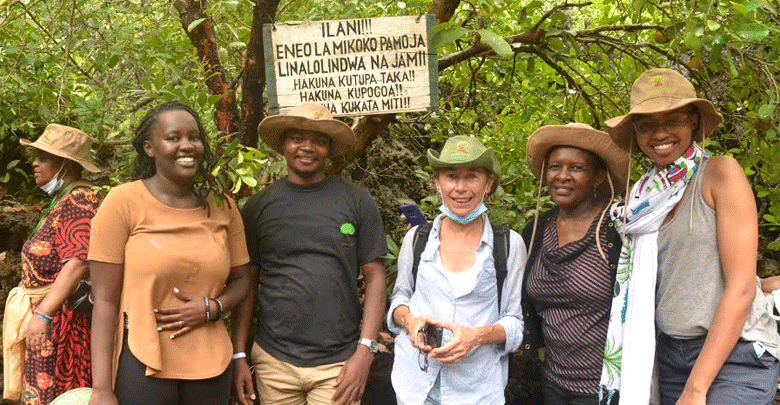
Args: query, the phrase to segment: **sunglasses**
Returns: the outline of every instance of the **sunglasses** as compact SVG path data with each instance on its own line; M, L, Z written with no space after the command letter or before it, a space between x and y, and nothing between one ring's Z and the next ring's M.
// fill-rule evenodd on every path
M656 133L660 127L669 133L677 133L685 127L690 121L691 113L672 113L661 123L655 121L649 118L642 118L631 121L638 137L643 137L650 136Z

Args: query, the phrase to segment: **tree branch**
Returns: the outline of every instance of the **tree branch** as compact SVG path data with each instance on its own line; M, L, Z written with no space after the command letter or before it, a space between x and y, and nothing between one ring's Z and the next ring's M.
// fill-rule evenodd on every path
M83 75L87 78L101 87L103 87L102 83L98 82L95 78L82 68L73 58L69 51L66 50L54 37L37 19L29 10L24 4L25 3L20 3L25 12L28 16L39 29L56 45L63 51L70 62Z
M472 57L480 55L489 56L495 54L491 47L483 42L461 51L442 58L438 61L438 70L441 71L451 66L466 60ZM536 45L541 44L541 41L544 36L544 31L536 30L538 31L530 30L519 34L503 38L510 44L517 44ZM517 49L526 49L518 47Z
M445 22L450 20L460 3L460 0L439 0L433 2L429 10L429 14L435 15L437 24Z
M631 24L629 25L617 25L601 26L593 29L581 30L573 33L574 37L582 37L598 35L603 32L617 31L628 32L634 32L653 29L656 30L662 30L667 27L662 25L638 24Z
M549 66L565 79L570 86L577 89L582 96L588 106L594 121L594 127L600 127L600 121L598 113L597 115L597 110L591 98L577 81L562 67L550 58L542 51L538 49L533 49L533 52Z
M537 31L541 26L541 24L558 11L570 8L578 8L587 6L592 5L592 2L576 3L568 3L568 0L563 3L555 6L542 16L537 23L528 31Z
M210 16L204 11L206 7L204 2L193 0L171 0L172 5L179 11L181 25L197 52L203 66L205 73L207 87L212 94L221 96L215 107L215 118L218 131L224 135L228 135L227 142L231 140L231 135L239 130L239 120L236 102L235 93L230 86L218 55L218 47L214 29L214 23ZM191 31L187 31L190 24L199 19L205 19Z

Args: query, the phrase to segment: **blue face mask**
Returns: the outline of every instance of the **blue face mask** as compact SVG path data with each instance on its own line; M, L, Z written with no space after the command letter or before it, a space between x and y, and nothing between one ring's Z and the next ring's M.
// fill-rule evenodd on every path
M465 225L471 223L487 211L487 207L485 206L484 202L480 202L480 204L471 211L464 216L460 216L455 213L444 204L439 207L440 211L446 216L457 223Z

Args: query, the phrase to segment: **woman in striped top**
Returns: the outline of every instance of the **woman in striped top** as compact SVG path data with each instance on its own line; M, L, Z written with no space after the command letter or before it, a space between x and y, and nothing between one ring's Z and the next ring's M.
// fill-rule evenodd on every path
M612 286L621 245L620 239L606 211L615 195L622 190L627 172L628 155L617 147L605 133L584 124L573 123L564 126L552 125L539 128L529 138L527 150L529 166L538 180L546 186L556 207L536 218L523 232L524 240L530 245L523 286L523 303L525 330L524 348L527 355L536 356L537 347L546 346L543 389L544 405L575 404L598 404L598 388L602 367L612 295Z

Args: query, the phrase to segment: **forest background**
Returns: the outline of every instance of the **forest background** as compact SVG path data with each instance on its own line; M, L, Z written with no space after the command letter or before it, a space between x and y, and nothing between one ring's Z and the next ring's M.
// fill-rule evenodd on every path
M80 128L94 137L97 163L106 170L90 178L105 189L128 180L134 153L130 144L135 126L146 111L160 102L176 99L194 107L200 113L219 158L215 171L227 191L241 201L285 174L284 160L258 141L256 126L266 114L266 81L263 63L263 23L434 14L437 21L431 40L438 54L440 106L435 112L365 116L346 119L359 137L354 152L331 162L330 169L366 187L379 203L391 248L389 289L394 277L393 255L406 227L396 208L405 201L415 200L431 218L437 212L438 200L429 180L424 152L454 135L472 134L494 149L503 169L499 190L489 201L491 220L519 230L533 216L539 187L526 167L525 146L528 136L541 125L583 122L603 129L604 120L627 111L630 86L640 72L652 67L671 67L689 77L702 97L712 100L726 121L705 145L711 153L735 156L752 183L760 216L759 275L780 274L780 65L780 2L776 0L592 0L588 1L488 0L322 0L171 0L0 0L0 281L0 297L18 282L20 248L40 213L34 207L47 201L32 181L32 170L18 139L37 139L47 123L54 122ZM648 163L640 158L634 165L634 180ZM542 192L543 207L551 205Z

